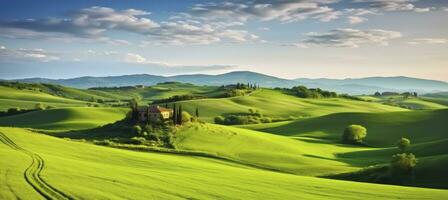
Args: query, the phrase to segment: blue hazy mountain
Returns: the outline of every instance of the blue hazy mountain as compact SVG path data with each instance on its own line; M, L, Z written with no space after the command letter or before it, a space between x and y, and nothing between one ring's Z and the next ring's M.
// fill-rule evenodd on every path
M39 78L17 79L15 81L34 83L47 83L58 84L71 87L80 88L105 87L139 85L153 85L159 83L172 81L190 83L198 85L220 85L233 84L237 82L245 83L249 82L258 84L264 87L290 87L300 85L304 85L308 87L314 88L318 87L327 90L335 91L340 93L357 94L371 94L377 91L381 92L386 91L392 91L399 92L410 91L422 93L428 93L448 91L448 82L415 78L401 76L393 77L373 77L350 79L316 79L300 78L291 80L249 71L235 71L217 75L195 74L171 76L163 76L144 74L100 77L82 77L66 79L51 79Z

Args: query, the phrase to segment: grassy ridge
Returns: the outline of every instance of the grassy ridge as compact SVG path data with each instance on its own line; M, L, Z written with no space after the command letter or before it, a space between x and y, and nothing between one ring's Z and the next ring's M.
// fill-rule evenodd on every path
M86 102L82 101L64 98L37 91L31 90L20 90L13 88L6 87L0 86L0 110L7 110L8 108L15 107L25 108L29 109L34 108L35 104L39 103L43 103L48 106L48 105L55 106L83 106Z
M121 198L146 199L232 199L236 198L249 199L322 199L388 199L402 198L407 199L442 199L448 195L448 191L440 190L392 186L331 180L318 178L297 176L256 169L231 163L198 157L151 153L145 153L114 149L58 139L33 133L22 129L12 128L0 128L0 130L20 146L41 156L45 163L45 168L41 174L44 180L54 187L73 197L81 199L112 199ZM26 184L23 177L23 170L29 165L31 161L16 151L0 143L0 164L4 170L0 171L2 178L7 172L6 179L1 179L0 196L4 199L14 198L29 199L38 199L39 197L33 189Z
M368 135L365 141L371 145L385 147L394 146L395 141L402 137L408 137L415 143L428 142L446 138L446 119L448 119L448 110L430 110L428 111L396 112L380 113L340 113L289 122L276 123L261 125L253 125L243 126L247 128L277 134L289 136L304 136L317 138L328 139L335 142L339 142L342 132L347 125L354 124L359 124L365 126L368 130Z
M349 164L349 159L345 160L337 160L335 155L360 150L366 150L370 148L354 148L350 146L337 146L330 144L316 144L260 132L225 126L209 124L193 124L182 129L176 133L176 148L184 150L189 150L207 152L225 158L269 169L304 175L321 175L351 171L360 169Z
M394 105L398 106L405 107L415 110L421 110L440 109L444 109L448 108L442 101L431 100L431 98L425 97L411 97L405 98L404 96L400 95L389 95L387 96L360 96L359 98L363 99L367 101L382 103L390 105Z
M286 94L280 91L268 89L264 89L253 92L251 95L217 99L206 99L186 101L180 102L185 110L193 114L197 106L200 110L200 118L205 121L209 122L213 122L213 118L219 115L238 113L247 113L249 108L258 110L268 116L282 118L295 118L317 116L340 112L378 112L401 111L406 111L406 109L375 103L351 100L341 98L319 99L305 99Z
M59 108L32 112L0 118L0 125L5 126L25 127L30 128L53 130L75 130L93 128L123 119L128 111L128 109L122 108L107 108L85 107L70 107L68 108Z

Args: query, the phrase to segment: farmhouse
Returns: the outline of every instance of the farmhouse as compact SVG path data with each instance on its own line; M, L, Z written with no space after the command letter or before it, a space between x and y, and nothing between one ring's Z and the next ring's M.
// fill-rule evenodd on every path
M166 108L156 105L152 105L150 106L144 106L138 107L138 118L140 122L151 121L155 121L160 119L165 120L170 118L173 114L173 110L168 108Z

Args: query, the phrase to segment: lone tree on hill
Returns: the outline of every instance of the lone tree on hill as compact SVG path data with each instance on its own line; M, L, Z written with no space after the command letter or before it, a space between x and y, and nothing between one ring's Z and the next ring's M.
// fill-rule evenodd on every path
M342 138L343 142L355 144L358 143L362 143L367 134L367 129L364 127L360 125L349 125L349 126L345 128Z
M416 157L411 153L410 154L402 153L401 154L397 154L393 155L391 160L390 167L390 174L393 179L401 183L410 177L413 178L414 174L414 169L418 161Z
M196 118L200 117L199 116L199 111L198 107L196 107L195 114Z
M397 144L396 144L399 149L403 152L411 145L411 141L409 139L405 138L402 137L402 138L397 141Z

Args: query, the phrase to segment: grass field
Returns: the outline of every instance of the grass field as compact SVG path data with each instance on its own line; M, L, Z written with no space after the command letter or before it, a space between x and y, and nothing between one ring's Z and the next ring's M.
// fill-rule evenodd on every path
M398 95L391 95L387 96L360 96L359 98L369 101L391 105L401 106L402 107L406 107L415 110L421 110L440 109L444 109L448 108L446 103L442 101L437 101L437 98L421 97L411 97L405 98L404 96Z
M30 132L26 130L15 128L0 128L1 132L23 150L12 149L10 145L0 144L1 166L0 176L5 178L0 179L0 199L43 199L32 186L36 180L31 179L31 183L25 180L24 173L29 166L33 166L31 156L23 151L29 152L40 157L44 168L30 171L41 181L63 195L78 199L120 199L124 198L141 199L257 199L393 199L443 199L448 195L448 191L441 190L405 187L341 181L310 177L291 175L252 168L232 163L206 158L166 154L137 152L115 149L59 139ZM43 190L46 186L38 185L36 190Z
M368 128L368 135L366 139L367 143L374 146L385 147L393 146L398 139L402 137L410 138L414 143L427 142L446 138L446 120L448 117L448 109L442 110L417 111L407 112L370 113L340 113L289 122L284 122L261 125L249 125L241 127L287 136L305 136L315 138L328 139L335 142L339 142L343 131L345 127L351 124L359 124Z
M125 118L129 108L99 107L85 107L87 101L75 100L86 98L100 98L114 101L134 97L144 104L153 100L188 94L209 97L221 96L223 91L213 87L176 83L165 83L143 88L131 87L88 90L48 86L38 89L21 89L0 86L0 110L12 107L32 108L38 103L57 106L58 108L0 117L0 167L0 199L121 199L125 198L140 199L349 199L442 199L448 197L448 190L439 190L332 180L318 177L333 177L345 174L355 178L350 180L361 181L372 174L361 170L367 167L388 165L391 155L399 152L394 143L401 137L411 138L412 146L408 150L416 155L419 161L415 170L416 176L412 186L442 188L448 188L448 178L441 174L448 173L445 167L448 162L448 142L446 128L448 110L442 98L426 97L405 99L398 97L387 99L363 95L364 101L341 98L306 99L293 96L279 90L265 89L257 90L247 95L227 98L212 98L175 102L191 114L198 107L201 121L178 127L174 135L174 149L168 149L168 153L140 152L93 145L94 140L118 138L124 141L133 136L130 124L113 123ZM249 109L258 110L266 116L287 121L250 125L228 126L210 124L217 115L248 113ZM368 129L367 146L346 145L341 143L341 134L345 127L351 124L360 124ZM56 138L52 136L86 139L89 143ZM394 102L394 106L384 104L386 100ZM405 105L413 109L403 109L399 105ZM49 135L44 135L32 131L43 131Z
M179 149L206 152L219 157L226 158L248 164L274 170L303 175L308 175L312 176L338 173L358 170L359 167L351 165L349 159L343 160L338 160L335 154L338 154L371 149L367 148L348 146L338 146L331 144L317 144L250 130L211 124L194 124L179 131L176 135L176 147Z
M29 90L20 90L12 88L0 86L0 111L3 111L13 107L18 107L28 109L33 109L37 103L42 103L46 106L66 107L69 106L85 106L87 102L77 100L69 99L61 97L54 96L49 94L37 91Z
M205 121L212 122L215 116L236 113L247 113L250 108L258 110L268 116L278 118L303 118L341 112L379 112L402 111L406 111L407 109L384 105L379 103L375 103L338 98L320 99L305 99L286 94L280 91L268 89L261 89L263 90L258 90L249 95L229 98L192 100L180 102L185 110L193 114L197 106L200 110L200 118Z
M0 126L6 126L23 127L30 128L52 130L76 130L93 128L117 121L125 118L128 109L124 108L107 108L85 107L70 107L66 108L59 108L37 111L5 117L0 118Z

